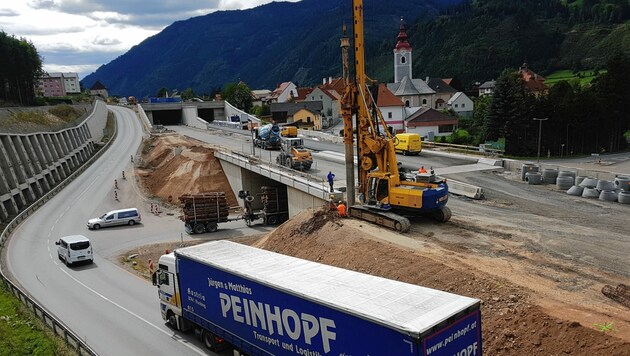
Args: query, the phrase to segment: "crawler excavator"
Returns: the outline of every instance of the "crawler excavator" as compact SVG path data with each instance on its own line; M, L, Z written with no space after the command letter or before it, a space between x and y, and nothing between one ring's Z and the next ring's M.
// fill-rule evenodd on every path
M344 140L347 186L354 187L354 162L353 133L356 126L358 175L358 197L360 202L355 204L355 194L352 188L348 190L349 215L365 220L402 232L408 231L411 223L407 217L428 216L440 222L447 222L451 216L451 210L446 206L448 199L448 187L445 179L432 175L420 175L412 181L399 174L398 164L395 152L395 139L387 129L387 125L368 88L368 78L365 73L363 17L363 0L353 0L354 58L354 81L350 81L348 54L349 41L345 35L341 38L343 73L345 84L341 110L344 123Z

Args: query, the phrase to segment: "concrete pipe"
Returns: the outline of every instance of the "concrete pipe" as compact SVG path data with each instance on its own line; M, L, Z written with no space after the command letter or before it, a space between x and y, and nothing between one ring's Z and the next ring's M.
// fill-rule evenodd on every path
M574 185L574 181L575 181L574 177L568 176L559 176L556 180L556 185L559 190L566 190L570 188Z
M542 176L543 182L549 184L556 184L556 180L558 176L558 170L556 169L543 169Z
M577 185L580 185L585 178L588 178L585 176L578 176L577 175L576 180L575 184Z
M596 187L600 192L603 191L608 190L610 191L615 189L613 182L606 180L599 180L597 183Z
M537 166L531 163L525 163L527 164L523 164L521 168L521 180L524 181L525 181L526 175L526 173L530 173L539 172L539 166Z
M573 185L567 192L567 194L574 196L582 196L584 188L576 185Z
M559 171L558 173L558 177L570 177L574 178L576 177L576 173L573 171Z
M586 177L579 185L579 186L584 187L594 188L597 186L598 180L599 179L588 177Z
M541 184L542 180L542 176L541 173L537 172L527 172L526 175L525 179L528 184L532 185L536 185Z
M630 191L630 177L624 176L620 176L615 178L614 183L616 189L621 189L625 191Z
M599 198L600 193L599 192L597 189L590 187L584 187L582 195L582 197L589 198Z
M616 202L618 197L618 194L613 190L602 190L599 196L599 200L612 202Z
M622 191L618 193L618 202L624 204L630 204L630 191Z

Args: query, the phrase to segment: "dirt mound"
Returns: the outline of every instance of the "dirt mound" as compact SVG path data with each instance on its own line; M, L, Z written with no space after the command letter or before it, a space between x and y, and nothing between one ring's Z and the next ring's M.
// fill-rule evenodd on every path
M144 147L141 166L135 171L143 187L151 197L156 197L168 201L170 196L173 203L177 203L177 198L184 194L192 194L210 192L225 192L227 200L229 206L237 206L238 202L223 171L219 160L214 157L214 149L203 143L177 134L166 134L157 136L153 136L144 143Z
M339 218L336 213L322 209L315 211L304 211L252 245L264 249L361 272L481 299L482 304L483 349L486 355L559 355L563 354L582 355L629 355L630 343L624 342L605 333L585 327L576 322L551 317L535 304L535 296L528 290L501 279L469 269L463 270L452 268L420 252L407 249L377 239L368 235L361 222Z

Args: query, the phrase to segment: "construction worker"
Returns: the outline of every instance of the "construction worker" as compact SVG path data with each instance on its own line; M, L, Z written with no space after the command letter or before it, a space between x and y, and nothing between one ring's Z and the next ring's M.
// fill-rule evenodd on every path
M421 166L418 171L419 174L426 173L427 173L427 171L424 166Z
M346 209L346 205L341 201L340 200L337 206L337 210L341 218L342 217L347 217Z
M333 189L334 181L335 174L331 173L333 172L331 171L330 170L327 176L327 179L330 186L330 191L331 193L334 192L334 187Z

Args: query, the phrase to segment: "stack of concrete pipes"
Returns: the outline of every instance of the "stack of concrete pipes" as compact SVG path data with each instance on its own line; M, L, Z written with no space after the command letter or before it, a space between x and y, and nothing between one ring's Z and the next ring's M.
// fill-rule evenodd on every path
M529 184L536 185L545 183L548 184L555 184L559 190L566 190L568 195L581 196L587 198L597 198L603 201L615 202L617 201L623 204L630 204L630 177L626 176L618 176L613 181L603 180L599 180L595 178L583 176L576 176L576 173L572 171L564 171L556 169L544 169L540 173L540 167L532 164L523 164L521 172L521 179L525 181Z

